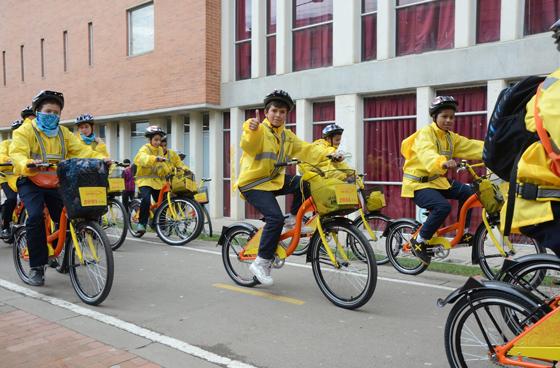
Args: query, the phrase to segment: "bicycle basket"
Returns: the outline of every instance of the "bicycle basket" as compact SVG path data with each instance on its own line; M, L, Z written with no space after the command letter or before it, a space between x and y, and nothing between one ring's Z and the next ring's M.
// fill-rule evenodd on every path
M379 191L372 191L367 198L366 205L368 211L371 212L377 211L385 207L386 205L385 197L383 192Z
M125 182L122 176L123 172L124 171L122 167L112 166L109 171L108 184L108 194L118 194L122 193L125 189Z
M502 194L497 184L492 183L489 179L484 178L474 182L474 188L481 203L486 210L488 214L493 215L499 213L504 203L504 199Z
M195 180L194 174L188 173L189 174L177 175L173 176L171 183L172 192L176 194L195 194L197 191L197 186L194 180Z
M206 187L203 187L199 188L197 193L194 195L194 199L199 203L201 204L205 204L209 203L208 192L208 188Z
M347 182L355 180L355 174L354 170L330 170L325 172L325 177L317 174L305 179L308 184L309 190L305 193L307 197L311 196L316 209L320 215L335 214L341 215L350 213L356 211L359 207L356 184Z
M107 211L107 200L108 170L103 160L95 159L70 159L58 163L57 174L60 181L60 186L59 190L69 219L79 218L86 219L97 219Z

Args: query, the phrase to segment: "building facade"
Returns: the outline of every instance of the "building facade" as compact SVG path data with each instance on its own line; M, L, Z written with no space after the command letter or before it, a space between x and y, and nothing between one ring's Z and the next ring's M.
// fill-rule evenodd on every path
M198 175L210 177L211 213L212 217L257 218L258 214L230 190L239 169L241 124L261 107L263 97L273 89L286 89L297 102L288 119L288 127L308 142L318 137L323 126L334 121L346 128L341 149L351 154L350 162L367 175L367 184L383 186L391 206L385 211L393 217L414 216L413 202L399 198L403 159L399 154L401 140L429 122L428 105L436 94L452 94L460 101L457 132L473 138L484 138L487 118L501 89L526 75L549 73L560 65L560 58L547 29L560 15L560 0L234 0L184 1L156 0L151 2L127 0L123 2L95 1L86 9L66 0L48 9L38 26L31 28L14 20L24 9L20 2L9 1L0 15L0 46L2 69L0 124L6 126L39 89L61 89L69 101L62 117L68 123L79 113L90 112L99 119L99 134L105 137L112 156L120 159L132 157L145 140L141 134L148 124L158 124L170 133L172 147L188 154L186 161ZM45 8L45 2L34 1L37 9ZM47 20L60 19L56 26Z

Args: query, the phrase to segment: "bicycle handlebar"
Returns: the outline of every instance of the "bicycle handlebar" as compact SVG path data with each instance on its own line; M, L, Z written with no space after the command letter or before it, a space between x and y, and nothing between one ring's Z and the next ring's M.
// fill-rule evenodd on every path
M13 165L12 163L0 163L0 167L14 166Z
M44 163L30 163L25 166L28 168L47 168L56 166L56 164L48 163L42 162Z

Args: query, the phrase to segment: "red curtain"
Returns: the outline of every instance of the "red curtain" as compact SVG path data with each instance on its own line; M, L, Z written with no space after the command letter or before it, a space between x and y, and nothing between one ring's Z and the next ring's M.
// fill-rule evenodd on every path
M332 23L324 25L305 29L293 32L293 69L296 71L333 65L332 64L332 48L333 38Z
M236 80L247 79L251 77L251 27L252 27L251 20L251 0L236 0L236 41L246 41L241 43L236 43Z
M276 35L267 37L267 75L275 75L276 73Z
M478 0L477 5L477 29L476 42L481 43L497 41L500 39L501 2L502 0Z
M538 33L547 32L552 24L560 17L560 0L526 0L525 5L525 21L524 34L529 35Z
M267 34L272 34L276 33L276 0L267 0Z
M395 120L369 121L364 122L364 139L365 157L364 164L367 181L387 181L400 182L402 178L402 167L405 161L400 154L400 148L401 142L415 131L416 123L415 118L398 118L400 117L416 115L416 97L413 93L409 95L402 95L368 98L364 100L364 118L369 119L395 116ZM394 218L405 217L415 217L415 206L411 199L401 198L401 185L384 185L383 187L388 205L382 212Z
M226 111L223 115L223 130L224 128L223 137L224 156L223 163L223 178L230 178L231 174L231 169L230 162L231 158L230 151L230 131L225 129L230 129L230 113ZM223 184L223 217L230 217L231 213L230 211L231 183L231 179L224 179Z
M294 17L293 28L297 28L319 23L329 21L333 19L333 0L293 0L293 11Z
M440 0L432 2L397 9L397 56L424 52L432 50L453 48L454 42L454 0Z
M313 104L313 141L322 137L322 129L327 125L335 121L335 105L334 101L329 101L325 102L317 102ZM315 124L320 122L325 124Z
M236 80L250 79L251 75L251 41L247 41L245 42L236 44Z
M236 40L240 41L252 38L251 37L251 26L252 28L251 19L251 4L252 0L236 0Z
M362 61L372 60L376 59L377 33L377 14L371 14L369 15L362 16Z

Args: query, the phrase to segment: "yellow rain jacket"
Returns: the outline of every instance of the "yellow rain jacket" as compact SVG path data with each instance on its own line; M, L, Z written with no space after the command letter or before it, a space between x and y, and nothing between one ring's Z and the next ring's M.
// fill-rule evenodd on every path
M77 137L64 126L59 126L59 134L54 137L48 137L41 131L37 128L36 121L34 120L29 123L25 123L13 132L13 138L9 148L9 154L14 166L14 174L20 176L32 176L38 173L27 168L26 165L34 160L39 160L43 159L43 152L41 148L41 143L44 147L48 162L58 162L64 159L75 158L94 158L103 159L104 157L100 154L83 145Z
M314 145L301 140L291 130L287 129L283 125L275 129L266 118L255 132L249 129L249 119L244 123L240 146L243 151L240 163L240 173L234 188L238 188L242 192L253 189L265 191L275 191L280 189L284 186L285 167L275 168L275 163L286 162L290 157L313 163L323 161L324 150Z
M169 173L170 172L174 170L172 169L179 168L185 171L189 171L190 170L188 166L181 160L178 154L174 151L170 149L168 149L166 154L164 154L164 157L168 160L164 163L168 166Z
M157 190L161 189L164 183L165 176L170 173L169 165L164 162L156 162L156 157L164 157L163 151L163 147L155 147L148 143L140 148L134 159L134 162L137 166L137 170L135 180L137 187L147 186Z
M101 139L99 143L98 143L94 141L89 145L84 141L79 132L77 132L76 135L81 142L86 146L90 147L92 150L97 152L103 155L104 158L109 158L109 153L106 145Z
M13 174L13 167L7 166L0 166L0 184L7 182L13 191L17 192L17 185L16 187L17 176ZM7 163L11 161L9 154L9 148L11 141L10 139L0 142L0 163Z
M453 158L458 158L472 160L482 160L483 141L470 139L453 132L447 132L439 128L436 123L431 124L422 128L404 140L401 145L401 153L406 160L403 168L404 176L401 196L407 198L413 198L415 190L430 188L440 190L449 189L451 185L445 176L447 170L442 167L443 163Z
M332 171L336 169L341 170L354 170L344 161L339 162L329 159L327 156L336 152L337 148L332 145L327 140L323 139L316 139L312 144L317 147L323 150L322 156L324 159L316 164L314 165L323 171L327 172L327 177L336 177L342 180L345 180L346 173ZM313 168L311 165L303 163L299 168L303 176L307 172L313 172Z
M521 184L527 183L536 185L543 189L560 189L560 177L554 174L550 169L551 161L541 143L537 141L530 146L523 154L518 165L517 182ZM544 83L538 106L544 127L556 143L560 142L560 81L560 68L547 77ZM517 197L515 201L514 215L512 225L512 231L517 231L521 227L543 223L554 219L551 205L551 201L560 201L558 198L539 198L535 200L530 200ZM534 115L535 97L533 97L526 106L527 111L525 119L526 130L536 132ZM502 217L501 224L504 224L507 205L504 205L501 213Z

